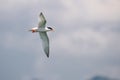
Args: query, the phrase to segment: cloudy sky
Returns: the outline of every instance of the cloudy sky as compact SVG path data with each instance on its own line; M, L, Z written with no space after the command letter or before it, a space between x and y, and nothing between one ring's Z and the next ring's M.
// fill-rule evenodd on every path
M120 79L120 35L120 0L50 0L52 1L44 0L0 0L0 80L88 80L95 76L107 76L105 77ZM48 33L50 40L50 58L47 58L42 49L41 45L41 41L37 33L33 34L27 31L31 28L37 26L38 22L38 16L40 12L43 12L47 20L47 26L52 26L55 30L55 32L50 32Z

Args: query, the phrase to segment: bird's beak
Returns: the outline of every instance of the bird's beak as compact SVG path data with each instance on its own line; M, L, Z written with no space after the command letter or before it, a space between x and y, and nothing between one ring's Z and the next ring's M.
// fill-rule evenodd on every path
M53 28L51 31L55 32L55 30Z

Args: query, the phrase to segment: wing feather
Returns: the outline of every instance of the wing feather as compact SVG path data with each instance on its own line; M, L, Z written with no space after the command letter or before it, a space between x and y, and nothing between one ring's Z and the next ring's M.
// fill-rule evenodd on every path
M39 16L40 20L40 21L38 25L39 28L45 28L46 20L42 12L41 12Z
M49 39L46 32L39 32L40 36L42 40L42 44L44 51L48 58L49 56Z

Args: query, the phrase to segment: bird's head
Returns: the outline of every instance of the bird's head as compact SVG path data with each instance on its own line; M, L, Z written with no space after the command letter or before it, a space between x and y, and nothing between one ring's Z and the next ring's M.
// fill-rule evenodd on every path
M47 27L47 30L50 31L54 31L54 29L50 27Z

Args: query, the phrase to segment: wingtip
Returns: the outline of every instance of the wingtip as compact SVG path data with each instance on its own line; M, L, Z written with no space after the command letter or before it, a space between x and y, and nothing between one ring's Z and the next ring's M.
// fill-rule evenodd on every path
M40 12L40 16L41 15L44 13Z
M49 58L49 54L47 54L47 58Z
M47 57L48 59L49 57L49 52L45 52L45 53Z

